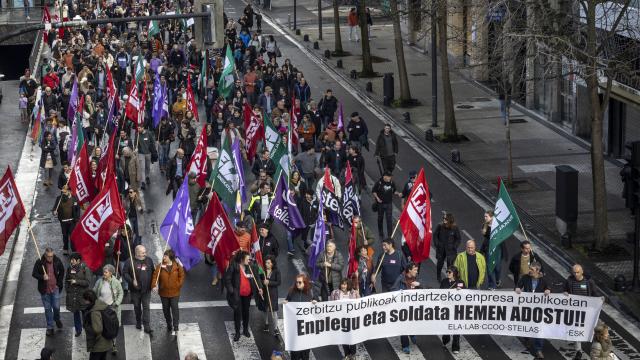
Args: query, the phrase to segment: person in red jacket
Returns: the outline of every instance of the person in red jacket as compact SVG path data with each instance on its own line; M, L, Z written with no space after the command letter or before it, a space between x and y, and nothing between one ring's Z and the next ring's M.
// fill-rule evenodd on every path
M351 8L348 14L347 23L348 21L349 29L349 40L352 41L352 37L354 37L356 42L360 41L359 40L359 37L357 28L359 24L358 17L357 13L355 8Z

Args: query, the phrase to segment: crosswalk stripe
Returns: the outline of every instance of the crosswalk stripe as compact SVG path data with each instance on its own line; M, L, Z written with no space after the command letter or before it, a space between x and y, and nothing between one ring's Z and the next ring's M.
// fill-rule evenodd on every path
M126 357L127 360L151 360L152 358L150 337L147 334L140 330L136 329L134 325L125 325L123 328L124 341Z
M41 349L45 346L46 338L46 328L32 328L28 329L22 329L20 336L20 341L18 353L18 360L31 360L39 358Z
M558 352L564 359L569 360L573 359L575 353L575 349L574 347L569 345L570 344L566 341L558 340L548 340L548 341Z
M366 348L363 343L359 343L357 344L356 345L356 355L358 359L365 360L371 360L371 358ZM345 356L343 346L338 344L339 350L342 356Z
M180 359L184 359L187 353L191 351L197 354L199 360L206 360L206 357L200 330L198 323L186 323L184 324L179 324L179 330L177 336L177 342Z
M259 350L256 345L252 334L250 328L249 331L251 338L248 338L241 334L239 341L234 341L233 339L235 332L235 326L233 321L225 321L225 326L233 352L235 360L249 360L260 359L261 357Z
M620 360L626 360L639 359L640 355L632 345L628 341L623 338L613 329L609 328L609 336L614 346L614 352Z
M492 339L498 346L510 359L515 360L530 360L532 356L529 352L525 345L520 342L517 337L509 336L491 336Z
M76 337L74 333L73 335L71 332L75 332L74 327L70 329L70 334L72 337L72 360L89 360L89 353L87 352L86 341L86 335L84 332L79 336Z
M283 319L278 319L278 328L284 340L284 324ZM316 360L315 356L312 349L309 355L309 360Z
M397 356L401 360L424 360L425 358L419 348L410 341L410 345L411 353L406 355L402 350L401 342L399 336L393 336L386 339L390 344Z
M470 343L466 340L464 336L460 336L460 350L458 354L452 354L455 359L460 360L472 360L481 359L481 357L473 348ZM449 349L451 348L447 347L448 351Z

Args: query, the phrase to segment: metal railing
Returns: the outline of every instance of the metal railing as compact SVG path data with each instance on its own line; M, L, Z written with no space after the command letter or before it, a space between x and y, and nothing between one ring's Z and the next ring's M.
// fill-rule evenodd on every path
M33 23L37 23L41 21L43 13L42 6L33 6L29 8L29 12L30 20L26 19L25 11L24 7L18 7L0 8L0 25L7 24L16 24Z

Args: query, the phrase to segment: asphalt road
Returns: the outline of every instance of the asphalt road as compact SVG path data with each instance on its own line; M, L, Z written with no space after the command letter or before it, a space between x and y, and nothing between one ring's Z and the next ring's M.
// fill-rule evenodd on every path
M283 347L274 338L262 331L262 315L252 307L251 339L243 339L239 345L232 342L233 326L229 327L233 315L219 288L211 286L211 277L208 266L202 262L189 272L179 300L185 308L180 311L181 323L188 324L178 339L171 338L165 331L165 322L161 311L156 309L151 311L151 324L156 333L150 338L132 327L135 323L134 313L126 306L122 316L125 327L117 339L120 359L177 359L184 348L200 348L209 359L245 359L268 358L272 350ZM88 359L82 351L82 340L73 336L71 313L63 313L62 318L65 328L51 337L44 337L45 323L41 301L31 272L36 258L34 246L29 241L23 260L10 327L6 359L35 359L39 348L45 344L55 348L62 359ZM399 189L406 180L410 171L424 168L434 198L432 214L434 224L438 222L442 211L452 212L465 238L481 239L480 230L484 209L459 186L459 182L429 163L420 151L401 137L398 165L393 177ZM523 341L512 337L486 336L464 336L461 353L455 356L440 345L440 340L434 336L419 336L417 345L412 345L412 356L402 355L398 339L379 339L366 342L359 352L360 359L453 359L529 359ZM312 97L317 98L330 87L343 104L345 115L357 110L367 123L373 143L383 126L382 121L352 94L334 80L288 40L279 35L278 40L283 56L279 61L289 58L295 66L303 71L312 88ZM148 254L157 261L164 245L157 228L171 204L171 198L164 195L166 183L155 164L152 168L151 186L143 193L147 211L140 219L140 226ZM42 189L40 179L33 213L34 233L41 246L48 245L56 249L60 257L62 246L59 224L50 212L57 191ZM623 359L640 359L638 340L609 316L602 316L612 328L618 355ZM283 276L283 284L279 289L279 296L284 297L296 274L303 269L306 260L299 250L294 258L289 258L284 250L277 261ZM559 342L545 342L546 359L568 359L566 344ZM370 195L362 195L363 221L377 234L376 215L370 211ZM420 281L427 287L436 287L434 264L428 261L420 272ZM316 359L340 359L342 354L336 345L312 350ZM374 143L370 152L364 152L370 182L380 176L373 157ZM225 2L225 10L230 18L238 18L244 6L239 0ZM338 248L347 259L347 234L338 230L336 234ZM559 270L545 263L548 276L554 284L560 283ZM280 228L274 230L282 249L286 249L286 238ZM510 255L517 252L517 239L511 239L508 244ZM504 275L502 288L511 289L514 283ZM264 32L278 33L264 22ZM154 294L151 302L159 305L159 297ZM399 215L397 202L394 218ZM380 252L378 240L376 246Z

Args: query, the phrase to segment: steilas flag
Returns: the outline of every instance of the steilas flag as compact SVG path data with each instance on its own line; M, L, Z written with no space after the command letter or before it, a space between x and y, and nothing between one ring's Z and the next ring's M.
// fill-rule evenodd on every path
M411 252L413 262L418 263L429 258L431 240L432 238L431 213L431 205L429 196L429 192L424 173L424 169L421 169L418 175L399 219L399 224L407 244Z
M10 167L7 167L6 172L0 180L0 256L4 253L7 242L13 232L19 225L25 214L25 210L12 173Z
M115 177L110 177L107 180L103 189L95 198L80 219L79 223L75 228L71 235L71 239L76 249L81 255L86 264L92 271L97 271L102 264L104 259L104 252L105 244L116 231L125 224L126 219L116 184Z
M187 106L187 110L192 112L194 116L195 120L199 122L199 118L197 105L191 84L190 75L191 74L188 74L187 79L186 100Z
M357 229L354 223L352 223L350 236L349 243L349 257L347 277L350 278L358 269L358 260L356 252L357 251L356 246L357 233Z
M204 188L207 177L207 167L208 163L207 150L208 142L207 144L206 129L206 123L202 130L194 152L190 160L189 166L187 167L188 173L193 172L197 174L197 181L200 186Z
M75 159L69 179L68 184L70 190L77 200L80 205L91 202L93 200L95 193L95 187L91 178L91 174L89 166L89 160L86 143L85 141Z
M223 272L225 271L229 260L235 251L239 249L239 245L231 224L220 202L216 193L214 192L207 208L201 219L193 231L188 243L206 254L211 254L214 258L219 271Z

